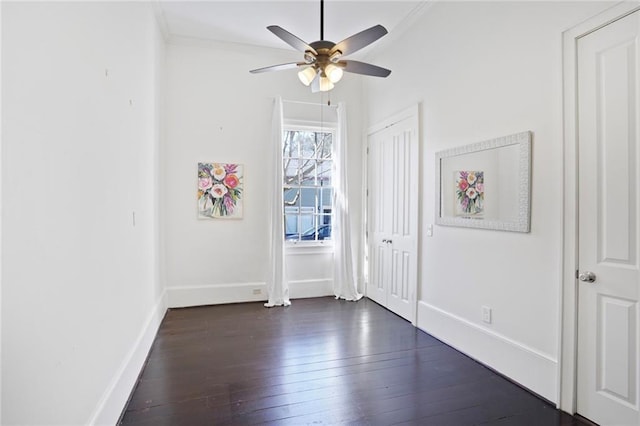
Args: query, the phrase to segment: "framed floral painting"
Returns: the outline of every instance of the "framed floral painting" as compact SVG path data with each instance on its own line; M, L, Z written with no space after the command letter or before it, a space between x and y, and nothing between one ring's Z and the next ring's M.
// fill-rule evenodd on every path
M435 153L436 191L436 213L435 222L439 225L464 227L517 232L530 232L530 179L532 132L525 131L509 135L461 146L454 147Z
M476 217L482 217L484 210L484 171L455 171L456 213L457 216Z
M242 218L244 190L243 185L243 166L239 164L229 163L198 163L198 190L197 194L198 204L198 217L205 219L215 219L220 218L233 219Z

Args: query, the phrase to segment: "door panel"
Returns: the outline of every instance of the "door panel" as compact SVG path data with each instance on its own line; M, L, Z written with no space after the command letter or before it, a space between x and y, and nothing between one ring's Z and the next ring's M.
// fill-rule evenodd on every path
M599 294L598 299L598 324L597 359L599 363L595 368L599 373L597 380L597 389L610 398L624 404L628 404L632 406L636 404L636 369L635 360L637 359L635 346L633 344L637 327L637 319L635 313L637 309L637 302Z
M594 282L578 281L578 413L598 423L605 425L640 425L639 404L639 331L638 327L640 286L638 234L639 227L638 202L640 195L638 181L638 166L640 149L639 128L640 76L638 72L640 21L640 11L610 24L578 40L579 223L579 272L592 271L596 277Z
M368 178L369 186L368 196L369 208L369 240L371 257L370 262L370 280L367 290L367 296L383 306L387 306L387 288L390 284L390 257L387 241L387 237L390 233L389 225L391 218L391 184L384 172L389 168L388 160L390 153L390 147L384 143L383 135L376 135L369 140L368 168L369 174Z
M600 107L596 114L596 122L599 126L598 151L597 155L599 175L606 177L601 182L600 194L602 199L598 201L599 211L599 240L600 261L607 262L636 264L635 253L635 206L637 202L636 189L637 181L628 179L635 178L637 165L634 159L635 143L634 139L635 131L632 126L635 106L628 104L634 102L635 79L637 78L635 53L637 46L635 39L631 39L597 53L597 69L596 84L598 89L596 104Z
M391 284L392 288L388 300L388 308L405 318L414 321L415 311L415 290L417 286L417 230L418 158L416 132L408 126L410 122L401 122L391 135L391 142L393 150L392 159L393 174L392 187L394 201L393 206L391 244L393 255Z

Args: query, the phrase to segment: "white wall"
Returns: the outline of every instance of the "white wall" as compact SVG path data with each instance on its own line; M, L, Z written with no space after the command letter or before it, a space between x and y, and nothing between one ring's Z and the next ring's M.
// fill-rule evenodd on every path
M2 424L115 424L132 387L165 309L158 277L157 246L158 207L157 188L159 89L163 44L151 7L141 3L2 3L2 319Z
M286 100L313 102L327 101L327 97L310 93L310 89L299 83L294 70L251 75L248 70L274 64L299 60L299 53L292 50L261 49L235 44L205 42L189 39L178 39L169 44L167 53L166 138L163 148L162 180L164 260L170 306L183 306L235 302L266 299L265 281L267 276L269 184L269 150L273 99L279 95ZM237 220L198 220L196 212L197 162L231 162L244 164L244 218ZM349 173L353 220L354 241L359 241L361 202L361 125L359 76L346 76L331 93L331 103L347 102L349 122ZM300 250L287 258L292 298L332 294L331 278L332 254L313 249L304 251Z
M433 5L397 43L376 58L376 63L393 68L393 74L385 81L367 80L365 88L367 119L370 125L416 102L422 104L422 228L434 223L435 211L434 153L440 150L527 130L533 131L532 208L531 233L526 234L448 227L435 227L433 238L423 236L421 243L422 262L418 324L422 328L551 400L557 401L557 373L562 240L562 80L561 32L605 8L604 3L514 2L441 2ZM481 322L481 305L493 308L493 323L488 325Z

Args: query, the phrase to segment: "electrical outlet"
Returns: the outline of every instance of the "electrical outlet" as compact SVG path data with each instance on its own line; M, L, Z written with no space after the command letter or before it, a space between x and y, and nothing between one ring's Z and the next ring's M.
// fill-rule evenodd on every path
M253 295L258 295L262 294L262 293L261 289L253 289Z
M486 306L482 306L482 321L488 324L491 324L492 320L492 310L491 308Z

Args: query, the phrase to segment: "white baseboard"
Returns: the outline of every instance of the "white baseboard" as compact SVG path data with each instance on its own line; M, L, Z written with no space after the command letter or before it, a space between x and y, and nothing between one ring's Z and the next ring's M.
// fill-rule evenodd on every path
M150 313L136 340L99 402L88 424L93 425L116 425L121 414L134 387L145 362L160 325L167 309L167 302L166 291L164 291L155 306Z
M182 287L167 287L169 308L173 308L233 303L261 301L266 300L266 286L264 282L257 282L253 283L241 283L209 285Z
M255 282L253 283L239 283L167 288L168 296L168 306L172 308L233 303L267 301L267 291L265 282ZM302 280L289 282L289 290L291 299L333 295L332 279L321 279L319 280Z
M290 299L306 298L329 296L333 296L333 279L317 279L315 280L304 280L292 281L289 283Z
M552 402L557 404L557 360L536 350L476 324L424 302L420 301L418 305L418 324L419 328L476 360L506 376L537 394Z

